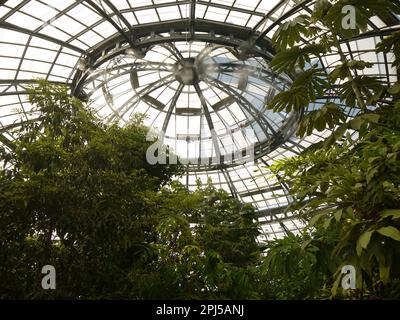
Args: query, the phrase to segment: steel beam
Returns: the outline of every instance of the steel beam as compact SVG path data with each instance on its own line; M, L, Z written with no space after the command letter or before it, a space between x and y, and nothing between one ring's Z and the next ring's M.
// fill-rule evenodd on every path
M58 44L64 47L80 53L82 54L86 54L88 53L84 50L80 48L63 41L41 33L37 33L28 29L12 24L5 22L1 22L0 24L0 28L2 28L18 32L42 39L51 42Z

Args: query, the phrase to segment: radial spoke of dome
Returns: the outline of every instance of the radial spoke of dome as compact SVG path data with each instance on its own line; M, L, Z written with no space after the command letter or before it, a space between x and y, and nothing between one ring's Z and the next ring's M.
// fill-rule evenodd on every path
M184 59L184 58L181 53L176 47L173 43L167 43L159 45L167 50L176 58L177 62L179 62Z
M222 48L227 50L234 55L236 55L236 53L230 48L223 45L217 44L208 44L199 52L197 57L198 61L202 61L214 51L218 49Z
M165 85L167 85L175 81L175 79L172 79L168 81L165 81L173 76L172 74L158 80L148 84L142 89L138 92L137 92L126 102L122 105L116 110L120 113L119 114L115 114L115 113L109 118L107 122L109 123L114 120L117 115L120 119L121 118L126 115L126 113L130 110L132 105L136 104L140 100L142 99L142 95L145 95L150 93L160 88ZM132 99L134 99L133 103Z
M271 137L271 133L267 129L264 124L265 123L271 131L273 135L277 134L273 127L269 124L269 120L262 115L259 110L254 107L249 101L239 94L229 86L219 80L210 77L206 77L205 82L210 81L209 83L213 83L221 90L228 94L233 96L238 104L253 117L254 121L260 126L264 133L267 137ZM258 118L259 117L265 120L261 123Z
M112 25L125 39L133 48L135 45L135 44L132 40L126 33L101 7L99 7L94 1L90 0L85 0L88 4L92 6L92 8Z
M269 85L273 87L278 90L282 90L276 86L276 81L278 80L289 86L290 84L288 80L279 75L275 74L269 70L258 68L250 65L244 64L240 64L232 62L228 62L230 63L218 63L218 68L220 73L224 73L229 72L234 73L238 71L246 70L251 72L254 73L261 73L266 75L269 79Z
M196 14L195 16L196 6L196 0L191 0L190 9L190 32L191 36L194 36L195 30Z
M101 0L104 1L107 5L113 12L125 25L132 35L134 34L134 30L133 30L131 25L128 21L121 13L112 3L110 0Z
M94 93L95 91L99 89L103 86L108 82L125 75L128 74L129 74L133 71L131 70L126 70L126 71L108 78L104 80L102 80L96 79L100 81L101 81L100 83L91 89L88 93L90 95ZM141 71L159 71L159 69L144 69L142 70L138 70ZM92 79L93 82L95 79ZM161 81L162 79L158 80ZM173 75L168 75L171 76ZM126 80L129 81L131 80Z
M175 107L179 97L181 94L183 90L184 86L184 84L179 84L179 86L175 93L173 97L166 115L163 123L161 132L162 136L162 140L163 139L167 129L172 113Z
M126 68L129 69L129 73L131 70L140 71L151 71L155 70L157 71L159 70L168 72L172 70L167 68L163 69L162 70L162 66L167 67L171 67L171 68L175 65L173 64L158 62L136 62L134 63L129 63L118 65L111 67L107 67L103 69L94 72L90 74L90 76L84 81L87 82L87 83L94 80L97 77L109 74L110 72L115 71Z
M229 173L226 168L221 168L221 171L224 176L225 179L231 192L234 197L234 198L239 199L239 196L235 186L234 185L232 180L229 174Z
M198 84L197 83L193 85L199 97L204 113L205 117L211 133L213 143L216 156L216 157L219 161L221 154L219 148L218 138L215 131L213 122L208 108L206 100Z
M234 144L237 148L239 151L239 144L238 142L233 135L233 131L229 129L225 119L218 113L220 112L216 112L216 114L225 127L227 132L231 138ZM213 91L216 96L218 96L214 89L213 88L210 84L205 82L205 83L209 88L209 89ZM240 127L240 131L242 132L243 136L246 136L244 130L244 128ZM229 112L232 116L232 113L229 109Z

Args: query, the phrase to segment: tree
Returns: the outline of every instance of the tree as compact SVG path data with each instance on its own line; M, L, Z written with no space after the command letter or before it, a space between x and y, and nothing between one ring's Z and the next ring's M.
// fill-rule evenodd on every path
M146 140L148 128L143 125L141 116L135 116L128 126L103 125L82 102L69 96L67 87L40 81L28 92L36 120L22 124L11 149L2 148L0 154L4 167L0 172L0 277L0 297L33 299L42 298L90 299L221 298L243 298L257 295L252 268L257 264L260 253L256 241L258 227L254 209L207 185L193 193L172 179L183 171L180 165L148 165L145 152L152 142ZM41 270L44 265L54 265L56 274L56 290L44 290L41 286Z
M305 107L336 86L342 103L348 107L360 109L359 115L348 122L347 117L338 105L330 101L321 108L310 113L303 118L298 131L299 136L309 135L316 129L322 132L327 126L334 131L326 140L309 148L300 156L277 162L273 169L280 173L291 187L290 193L295 200L292 207L307 223L307 236L296 238L290 236L282 243L292 243L289 251L279 241L269 244L273 249L265 263L268 271L271 267L270 261L276 261L282 252L296 252L294 268L309 264L309 249L318 248L317 252L328 252L335 269L325 267L323 262L313 258L313 274L320 273L324 276L317 278L319 285L311 295L303 293L303 297L319 297L322 289L330 288L333 297L347 297L340 289L341 266L350 264L357 268L357 290L349 293L352 298L377 297L398 298L400 280L399 275L400 230L399 173L400 164L399 145L400 138L398 129L400 124L398 95L400 91L399 82L389 87L374 77L358 75L358 71L371 67L369 62L350 59L341 49L340 41L356 35L366 30L368 19L374 15L385 15L387 8L399 13L399 1L336 1L318 0L312 14L299 17L281 26L272 40L279 51L271 66L281 72L291 73L296 78L290 90L276 96L270 108L285 108L289 111ZM348 3L356 7L358 28L346 31L340 26L341 10ZM395 40L399 35L395 32L382 41L377 47L378 52L393 52L395 56L394 67L398 64L399 54ZM341 59L332 71L321 70L316 62L321 53L336 53ZM302 47L293 45L300 41L303 36L312 43ZM323 33L318 45L311 42L316 33ZM286 272L279 274L280 279L292 279ZM301 288L311 288L311 279ZM350 131L357 131L357 139L352 138Z

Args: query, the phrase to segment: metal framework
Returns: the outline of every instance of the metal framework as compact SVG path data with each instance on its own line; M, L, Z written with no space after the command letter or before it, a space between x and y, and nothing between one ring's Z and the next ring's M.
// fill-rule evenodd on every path
M256 57L268 63L275 53L269 39L277 28L294 15L310 12L314 0L260 0L254 1L174 0L157 3L152 0L133 1L93 0L60 1L24 0L6 1L0 0L0 144L13 148L13 130L26 121L35 121L26 94L26 86L33 83L35 78L44 78L55 83L69 85L72 94L81 97L103 95L104 101L98 107L99 115L111 121L127 116L134 105L146 105L164 115L164 119L152 118L154 124L158 121L167 141L181 141L180 136L195 140L197 135L190 131L173 133L168 132L169 124L177 117L187 117L186 127L196 116L205 115L199 126L217 129L209 136L214 143L214 154L218 155L226 147L217 128L233 126L224 137L233 141L232 146L238 146L237 135L243 135L244 127L252 127L262 137L255 146L255 163L224 165L224 155L221 165L201 165L190 167L182 182L192 189L197 178L205 182L210 176L217 187L223 188L237 198L255 205L258 209L266 237L279 237L287 230L293 231L301 228L302 222L291 216L286 182L267 168L275 159L300 153L304 148L323 139L329 132L316 133L301 140L293 136L300 114L282 119L285 123L276 128L266 109L257 106L257 90L267 95L258 85L254 76L232 77L232 73L240 73L244 66L219 60L219 78L206 76L189 91L184 84L177 84L174 76L164 74L178 61L182 61L185 54L180 46L185 43L188 48L199 43L218 45L222 48L229 48L231 56L245 60ZM385 79L388 84L398 81L398 71L390 67L391 55L375 55L374 50L377 42L390 32L400 29L399 17L389 12L386 16L371 18L368 31L354 38L342 41L345 54L353 59L359 59L373 63L374 67L362 72ZM111 62L126 54L130 48L136 54L154 55L156 50L164 52L165 59L172 57L170 63L143 63L140 59L110 66ZM290 78L281 79L263 69L260 75L272 85L278 83L277 92L290 83ZM309 112L329 101L337 101L337 95L333 89L303 112ZM340 59L334 54L321 57L319 63L328 70ZM133 90L136 96L121 103L119 99ZM169 98L154 100L156 95L162 96L167 91L171 93ZM182 97L191 97L198 96L185 106ZM260 68L245 67L250 74ZM238 108L231 110L231 104L237 104ZM146 77L154 77L144 85ZM240 119L239 114L243 114L245 119Z

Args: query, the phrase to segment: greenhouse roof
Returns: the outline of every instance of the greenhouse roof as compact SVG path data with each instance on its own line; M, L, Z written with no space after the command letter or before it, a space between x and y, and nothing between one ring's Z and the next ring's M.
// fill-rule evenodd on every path
M34 118L26 93L26 86L38 78L44 78L52 82L66 84L74 95L88 100L90 105L105 122L128 123L135 113L146 114L145 123L162 136L164 142L180 156L191 162L181 180L191 189L195 188L197 178L204 182L211 178L216 187L224 189L235 197L252 204L259 210L265 237L280 237L286 230L297 231L304 226L288 209L291 200L287 192L288 188L280 176L272 173L268 168L277 160L295 155L329 135L329 129L301 139L295 136L298 122L302 115L337 97L337 93L332 89L301 113L272 112L266 108L266 103L277 93L285 89L292 82L289 76L274 74L267 65L275 53L270 40L277 28L287 20L312 10L314 1L302 0L102 0L0 0L0 144L10 145L14 138L13 130L23 122ZM376 44L392 29L399 29L399 16L389 14L385 18L373 17L366 32L341 44L345 55L354 60L358 59L373 63L373 67L360 72L376 76L389 83L397 82L397 71L391 67L392 54L375 54ZM329 70L339 63L339 54L329 54L321 57L316 63ZM241 152L254 147L254 158L237 161L230 155Z

